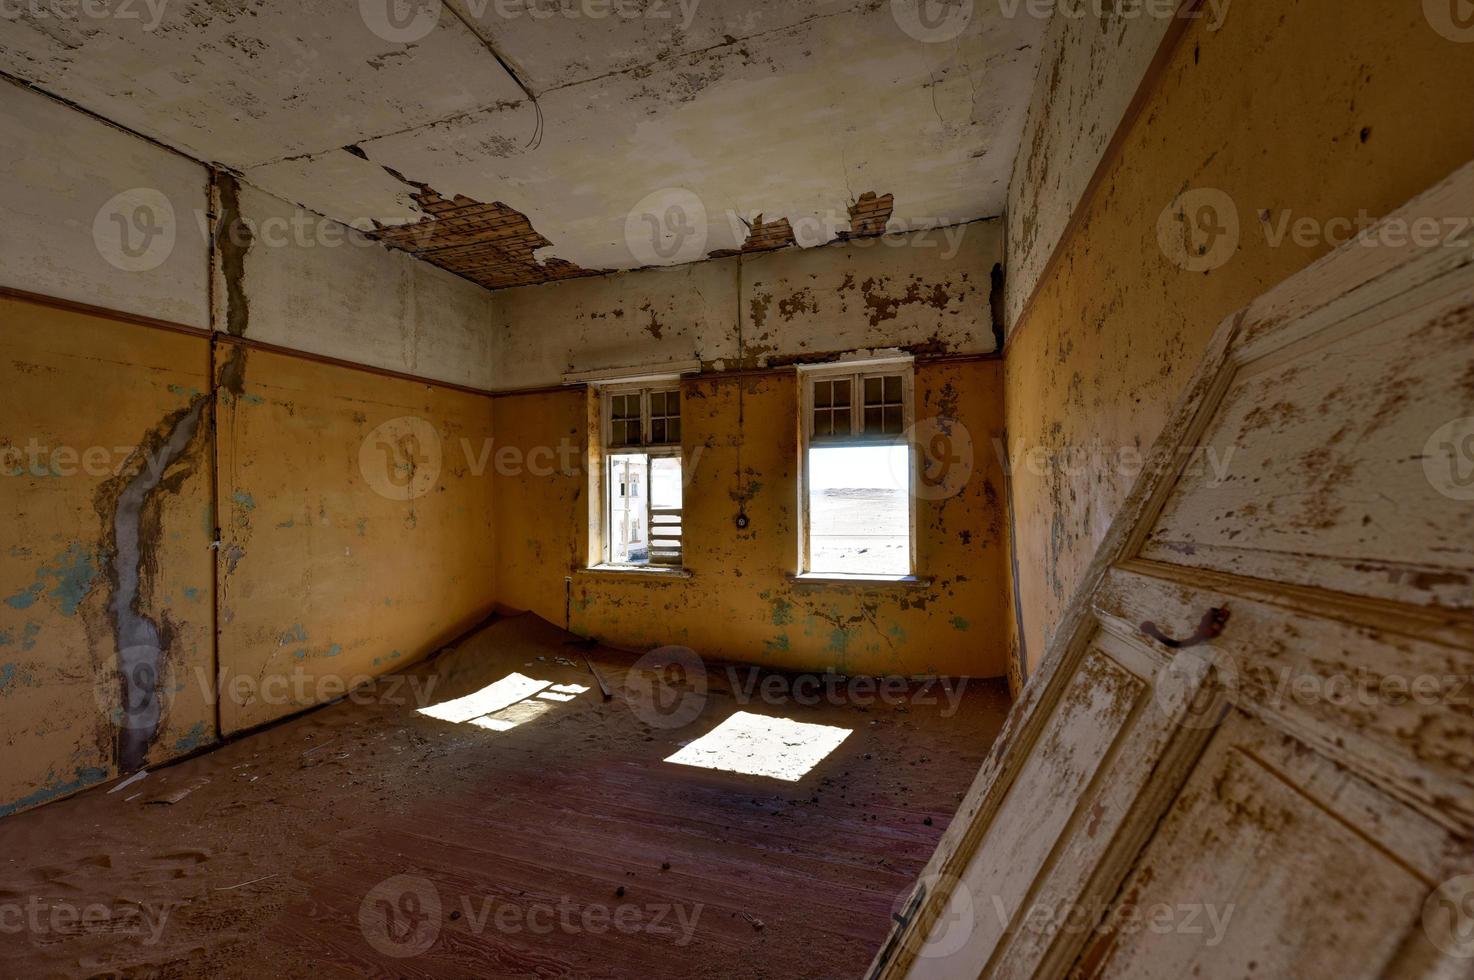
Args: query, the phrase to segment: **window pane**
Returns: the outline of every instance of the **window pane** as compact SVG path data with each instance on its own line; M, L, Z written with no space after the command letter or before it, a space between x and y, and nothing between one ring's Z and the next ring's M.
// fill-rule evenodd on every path
M680 457L656 457L651 460L651 492L649 561L654 564L678 565L682 563L683 522L682 505L682 466Z
M832 403L832 383L825 381L818 381L814 383L814 405L816 408L823 407L829 407Z
M809 572L899 575L910 574L909 447L885 446L810 448L808 457L809 475L808 523L809 547Z
M864 379L864 395L866 404L874 404L879 403L882 399L882 378L878 377L868 377Z
M645 564L649 561L648 538L648 503L644 492L648 458L644 453L610 455L606 499L607 528L606 533L606 561L617 564Z
M851 383L848 379L832 382L833 387L834 399L833 404L837 406L847 406L851 404L850 393Z
M832 413L826 410L816 410L814 414L813 436L826 436L832 434Z
M835 435L846 436L851 434L851 410L847 408L841 408L835 410L833 414L833 431Z
M883 431L882 424L882 409L878 408L866 408L864 414L864 431L868 433L877 433Z
M654 392L650 394L651 413L652 417L665 415L665 392Z
M884 387L885 401L888 403L899 403L902 398L902 380L900 376L897 375L893 376L888 376L884 378Z
M654 445L664 444L667 440L667 424L665 419L652 419L651 430L651 440Z
M667 431L668 441L673 444L681 442L681 424L679 416L670 420L667 424L668 432Z
M890 434L901 434L903 417L901 408L898 404L894 406L889 406L884 409L884 432Z

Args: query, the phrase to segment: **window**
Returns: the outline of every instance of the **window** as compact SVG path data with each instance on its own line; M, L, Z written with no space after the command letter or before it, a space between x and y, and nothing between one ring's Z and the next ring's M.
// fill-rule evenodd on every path
M677 387L621 386L604 390L602 400L606 452L603 473L602 564L619 567L678 566L682 565L682 511L681 394Z
M912 452L907 433L911 422L912 369L908 360L859 365L803 369L803 478L801 484L803 518L800 546L800 570L803 574L890 578L914 574Z

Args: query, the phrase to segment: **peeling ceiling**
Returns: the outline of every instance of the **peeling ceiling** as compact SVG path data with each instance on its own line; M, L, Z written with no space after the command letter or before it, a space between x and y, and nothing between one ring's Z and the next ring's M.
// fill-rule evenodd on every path
M221 0L92 0L92 4L32 3L0 22L0 70L194 157L232 170L265 191L348 224L492 288L617 269L686 262L745 248L818 245L843 236L949 225L1001 213L1036 65L1043 21L1019 6L940 0L271 0L241 5Z

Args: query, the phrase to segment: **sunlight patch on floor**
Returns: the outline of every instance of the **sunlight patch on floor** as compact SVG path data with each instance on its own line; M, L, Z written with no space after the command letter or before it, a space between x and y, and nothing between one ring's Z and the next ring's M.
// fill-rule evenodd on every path
M670 763L772 778L790 782L798 781L833 751L853 732L849 729L833 726L804 723L745 712L736 712L706 735L685 746L664 761Z
M515 672L471 694L418 710L418 714L458 724L468 723L489 731L506 731L540 716L560 704L575 700L578 695L588 691L588 686L577 684L560 684L528 677Z

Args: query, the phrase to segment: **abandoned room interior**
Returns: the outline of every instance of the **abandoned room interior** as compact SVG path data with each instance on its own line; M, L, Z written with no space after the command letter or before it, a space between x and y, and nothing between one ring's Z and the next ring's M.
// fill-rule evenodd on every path
M0 0L0 947L1 977L1181 978L1470 978L1474 955L1474 5L1450 0Z

